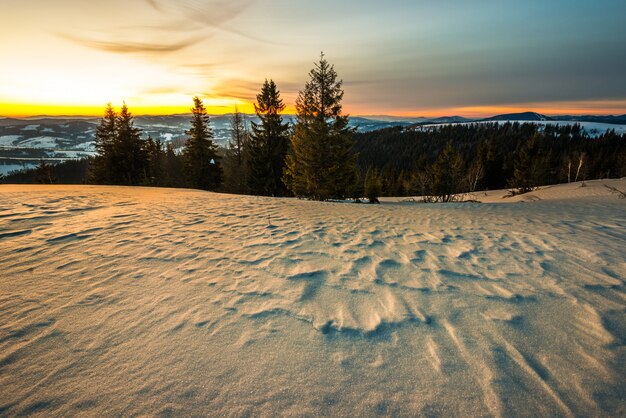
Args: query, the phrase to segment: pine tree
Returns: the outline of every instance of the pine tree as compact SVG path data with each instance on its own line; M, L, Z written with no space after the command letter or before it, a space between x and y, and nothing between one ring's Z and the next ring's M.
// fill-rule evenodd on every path
M144 184L146 180L146 173L148 162L148 153L145 142L141 138L141 130L134 127L134 119L125 102L119 113L115 112L110 103L106 107L104 116L96 129L95 142L97 154L91 167L91 181L98 184L118 184L133 185Z
M52 184L56 182L56 179L53 174L53 170L52 166L42 159L40 159L35 171L35 182L41 184Z
M259 124L253 123L248 153L249 159L249 165L248 184L252 193L269 196L285 196L288 192L282 179L285 168L285 158L289 149L288 124L283 122L281 112L285 110L285 105L280 97L280 93L273 80L265 80L260 93L255 104L255 113L260 120Z
M382 179L380 175L376 169L369 168L366 174L364 189L365 195L371 203L380 203L378 198L381 194L382 190Z
M194 107L191 109L192 113L191 128L186 133L188 137L183 150L183 154L188 185L193 188L205 190L216 190L222 182L222 170L217 151L217 147L213 141L213 133L209 124L209 117L200 97L194 97Z
M442 202L449 202L453 200L456 194L461 191L461 179L463 170L463 160L459 152L452 147L451 143L448 143L432 166L432 189L431 194L436 197L436 200Z
M527 193L533 190L538 184L538 166L535 160L538 156L537 147L537 142L538 134L534 133L525 143L521 144L516 153L516 159L514 163L514 169L513 176L509 182L510 187L516 188L517 194Z
M125 102L116 118L116 133L114 151L114 158L113 165L116 169L113 174L114 184L137 185L145 183L146 170L148 163L148 155L145 142L141 137L141 130L134 127L134 119Z
M97 184L113 184L114 162L114 153L116 138L116 128L117 114L109 102L106 107L104 115L96 129L95 136L95 141L96 155L93 160L90 170L90 180Z
M144 176L146 185L155 186L162 186L164 183L164 175L165 153L161 139L154 140L148 135L145 145L148 160L145 168L145 172Z
M225 156L224 166L225 190L239 194L244 194L247 190L247 163L248 133L245 125L244 116L239 112L236 106L235 111L232 116L230 121L231 133L231 138L229 141Z
M356 156L352 151L353 141L352 137L353 131L348 126L348 117L342 114L341 102L343 98L342 81L337 79L337 74L333 66L329 64L322 53L320 60L309 73L310 78L296 100L297 122L291 140L291 150L287 156L284 180L289 189L298 197L304 197L319 200L325 200L333 198L343 198L352 194L355 188L356 170Z
M182 187L185 185L184 166L183 157L176 154L173 144L169 143L166 146L164 161L163 178L163 185L169 187Z

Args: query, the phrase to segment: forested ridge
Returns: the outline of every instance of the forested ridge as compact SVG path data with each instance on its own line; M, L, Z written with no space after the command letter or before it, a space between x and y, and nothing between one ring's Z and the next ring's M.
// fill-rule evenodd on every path
M389 128L360 134L349 126L349 116L343 113L343 82L322 52L296 102L297 118L291 124L282 113L286 107L276 83L270 79L265 80L253 106L259 122L248 124L236 108L231 121L231 140L226 148L217 147L207 111L200 97L193 97L192 115L184 143L164 143L147 135L134 125L135 118L126 104L118 111L108 104L95 134L96 157L51 165L42 159L36 169L0 176L0 183L60 183L192 188L229 193L271 196L290 196L319 200L352 199L359 200L364 197L375 204L380 196L423 196L426 202L446 202L460 200L467 192L509 188L513 194L525 193L543 185L594 179L626 177L626 134L618 134L612 129L598 135L591 135L579 124L556 125L525 122L485 122Z
M372 132L355 134L354 152L358 155L358 164L362 172L370 168L376 169L383 178L383 195L407 195L421 192L420 178L429 173L448 144L459 157L459 183L458 192L516 187L515 171L517 166L520 177L525 175L534 186L563 183L570 181L611 177L617 178L626 176L626 136L617 134L612 130L593 138L578 125L542 125L515 122L511 123L487 123L444 125L433 128L391 128Z
M364 133L354 133L353 153L357 156L358 174L356 195L366 195L361 184L365 182L368 171L375 174L382 184L379 194L383 196L402 196L431 193L427 180L437 160L448 144L458 159L455 167L438 167L453 176L456 184L454 191L459 193L478 190L490 190L517 187L515 176L518 167L518 177L526 179L529 187L601 178L618 178L626 176L626 136L616 134L612 129L598 136L591 137L578 125L542 125L515 122L511 123L485 123L446 125L425 129L420 127L408 128L397 127ZM94 160L67 161L54 166L44 165L44 169L52 170L52 176L37 175L37 169L7 175L4 182L31 183L49 177L60 183L90 183L89 168ZM264 189L254 190L260 179L246 178L247 188L239 185L243 170L253 174L258 172L241 169L241 162L229 157L229 150L220 148L217 152L224 166L224 182L216 190L232 193L271 194ZM159 177L146 182L142 185L174 187L187 187L182 174L182 155L176 154L171 146L164 149L160 159ZM283 187L283 194L290 195Z

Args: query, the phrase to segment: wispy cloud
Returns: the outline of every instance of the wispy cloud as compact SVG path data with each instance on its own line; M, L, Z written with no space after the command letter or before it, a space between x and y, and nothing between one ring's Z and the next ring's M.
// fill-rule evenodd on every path
M159 54L176 52L184 49L199 42L202 39L198 37L186 39L178 42L168 43L154 43L144 42L122 41L109 41L84 38L68 34L62 33L58 35L72 42L91 48L103 51L124 54Z
M192 62L194 61L176 63L176 67L192 71L197 73L210 75L212 73L216 71L224 72L238 64L238 61L234 59L217 59L210 62Z
M212 37L218 31L230 33L263 43L274 43L240 31L226 25L258 0L144 0L149 7L162 14L167 15L167 22L160 21L148 23L137 22L131 26L121 26L101 30L102 35L93 36L86 36L81 33L74 33L62 32L57 35L71 42L97 50L120 54L159 55L177 52ZM179 39L166 42L152 41L158 39L172 39L173 35ZM141 38L137 39L139 33Z
M170 86L168 87L161 87L149 88L142 91L143 94L152 95L160 95L175 94L179 94L185 91L183 87Z
M160 8L159 1L157 0L145 0L148 5L149 5L153 8L158 11L161 11L161 6Z
M253 101L260 90L261 83L238 79L226 79L228 80L223 80L215 87L215 91L219 91L219 96L224 97L233 97Z
M168 0L145 0L154 10L165 12L173 10L177 10L191 20L197 21L212 27L220 27L225 23L236 17L258 0L178 0L174 1Z
M196 32L205 28L200 24L195 22L191 22L184 17L178 20L174 20L170 19L166 22L142 24L135 24L131 26L122 26L116 27L116 30L134 32L141 30L149 31L159 33L170 33L174 32L183 33L189 33Z
M267 44L277 45L282 43L273 40L269 40L246 32L227 24L259 0L149 0L145 0L150 7L157 11L165 13L178 12L191 22L198 23L209 29L213 29L237 35L248 39Z
M257 80L250 80L229 78L231 79L222 79L215 87L215 91L219 92L220 97L234 97L250 101L255 101L257 96L261 90L263 82L261 79ZM281 93L283 99L292 100L302 86L300 84L294 83L290 83L282 81L278 83L278 87ZM214 97L216 96L206 93L206 97Z

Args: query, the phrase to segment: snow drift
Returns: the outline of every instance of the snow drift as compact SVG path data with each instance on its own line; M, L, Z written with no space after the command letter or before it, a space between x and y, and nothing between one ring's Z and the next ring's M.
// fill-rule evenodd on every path
M0 185L0 414L104 415L413 415L532 416L626 415L626 351L623 344L626 337L626 203L602 184L626 190L626 180L602 181L547 187L524 197L502 199L503 191L475 197L497 203L428 205L388 201L379 206L222 195L196 191L140 188Z

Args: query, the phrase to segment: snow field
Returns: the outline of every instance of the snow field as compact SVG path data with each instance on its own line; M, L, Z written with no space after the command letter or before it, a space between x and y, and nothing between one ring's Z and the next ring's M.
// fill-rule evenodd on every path
M0 414L77 414L359 416L386 415L558 416L626 414L625 361L626 201L610 193L603 183L625 190L625 179L548 187L534 192L540 199L502 199L503 192L489 192L485 200L500 203L427 205L384 201L382 205L362 205L223 195L189 190L83 186L0 186Z

